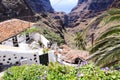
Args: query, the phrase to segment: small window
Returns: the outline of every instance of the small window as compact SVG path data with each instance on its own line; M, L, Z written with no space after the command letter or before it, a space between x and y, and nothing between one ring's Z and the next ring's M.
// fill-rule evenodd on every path
M13 57L16 59L17 59L17 57Z
M10 63L8 60L7 63Z
M5 59L2 60L5 61Z
M11 60L11 58L8 58L8 60Z
M3 57L5 58L7 56L4 55Z

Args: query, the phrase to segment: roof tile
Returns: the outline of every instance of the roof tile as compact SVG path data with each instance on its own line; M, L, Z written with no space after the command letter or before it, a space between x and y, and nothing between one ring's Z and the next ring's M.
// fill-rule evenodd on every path
M0 42L4 41L5 40L10 38L11 37L16 35L25 30L33 25L33 23L25 21L18 19L13 19L5 21L4 21L0 23Z

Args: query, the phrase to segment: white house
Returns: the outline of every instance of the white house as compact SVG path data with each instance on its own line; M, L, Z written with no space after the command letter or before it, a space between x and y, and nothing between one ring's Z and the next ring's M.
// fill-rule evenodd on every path
M31 40L38 41L40 40L44 45L46 48L47 46L47 45L49 42L44 36L38 33L34 33L30 34L28 33L24 34L20 34L30 28L33 28L34 27L34 23L25 21L18 19L12 19L10 20L4 21L0 23L0 42L2 45L6 45L10 46L19 47L19 44L22 43L27 43Z
M3 45L8 45L18 47L20 42L26 42L30 39L29 34L24 35L20 36L20 33L25 31L27 29L33 26L34 23L29 22L17 19L10 19L12 20L8 20L1 22L0 23L0 43Z
M33 40L34 43L34 41L38 42L39 40L43 43L45 47L47 47L49 42L44 36L38 33L27 34L29 33L23 34L22 35L20 34L28 29L33 27L34 23L29 22L17 19L13 19L5 21L4 21L0 23L0 44L1 42L0 49L0 66L3 65L7 65L18 64L19 62L24 63L30 64L37 63L35 64L43 63L39 61L42 59L41 55L43 54L42 49L38 48L40 49L33 49L35 50L29 49L28 44L29 41ZM54 54L54 51L50 51L49 53L50 54L46 56L49 57L48 61L50 62L55 61L55 58L53 58ZM29 45L32 45L34 48L33 44L35 43L31 44Z

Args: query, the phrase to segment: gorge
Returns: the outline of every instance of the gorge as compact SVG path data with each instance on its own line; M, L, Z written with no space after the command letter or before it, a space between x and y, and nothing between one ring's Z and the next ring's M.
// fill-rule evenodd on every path
M67 60L63 59L60 59L71 64L72 61L68 61L69 59L74 61L78 58L77 62L78 64L79 60L88 62L92 62L94 63L87 66L94 71L91 73L92 77L91 80L93 79L96 80L100 77L100 80L104 77L103 72L106 76L106 79L104 80L108 80L108 78L116 80L120 78L118 73L115 72L116 74L114 78L114 76L110 77L112 73L108 76L106 73L100 70L99 69L98 74L97 76L95 72L98 68L95 68L96 70L93 69L94 67L90 65L100 66L98 67L100 68L109 67L113 69L113 71L119 69L120 67L120 0L78 0L78 2L74 8L72 9L70 13L60 12L55 11L51 4L50 0L0 0L0 23L4 22L4 21L8 22L8 24L4 24L6 23L0 25L0 30L1 32L6 32L6 34L10 34L10 33L9 29L5 29L10 26L6 26L11 24L12 27L11 30L12 30L16 27L18 27L18 23L22 29L25 24L24 22L27 21L28 25L27 29L30 26L31 28L30 23L34 23L33 27L35 27L35 31L41 35L41 34L47 39L51 42L50 43L49 45L54 44L55 44L56 50L51 47L47 48L43 46L42 47L46 50L42 50L44 51L55 50L57 51L52 53L58 56L60 56L58 54L66 55ZM66 80L67 80L68 76L67 73L63 72L66 70L67 72L67 68L64 67L57 71L61 71L56 73L64 74L60 77L63 77L62 80L65 78L63 75L67 75ZM55 65L58 70L60 67L55 64L56 65L52 64L50 71L52 71L53 68L55 72L56 70L54 67ZM59 78L58 76L59 75L54 75L54 72L51 74L51 72L49 73L54 79L53 75ZM88 78L83 80L89 80L89 73L90 72L85 70L88 74L87 73ZM38 46L43 44L42 43L38 41L37 40ZM18 22L15 25L15 22L11 20L14 19ZM16 29L16 30L11 33L19 32L17 28ZM17 42L17 39L11 39L15 42ZM86 51L86 53L87 53L83 60L82 53L84 57ZM77 75L75 71L74 74L76 75L72 78L76 78L75 76ZM94 73L96 77L94 79L93 74ZM64 51L59 51L59 48L63 50ZM101 72L100 76L99 75L99 71L101 71ZM19 22L22 20L23 24ZM29 76L28 75L28 80L30 80ZM28 38L28 32L26 32ZM44 76L46 77L50 77L51 76ZM15 27L12 25L14 23ZM4 26L4 31L3 30L2 26L3 28ZM30 29L31 33L33 32ZM36 69L35 67L32 69ZM28 73L30 73L29 71L28 69ZM72 72L74 71L70 71L68 72ZM11 74L10 75L12 78ZM75 80L77 79L72 79Z

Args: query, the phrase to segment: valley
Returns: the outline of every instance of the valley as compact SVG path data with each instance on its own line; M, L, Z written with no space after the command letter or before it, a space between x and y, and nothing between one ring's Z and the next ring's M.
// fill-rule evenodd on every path
M76 6L68 14L62 11L60 12L55 11L51 4L52 3L48 0L0 0L0 32L1 46L10 46L13 47L21 48L21 51L16 52L15 54L18 53L25 55L28 60L29 59L28 63L32 63L31 62L41 64L38 59L44 59L41 61L46 62L44 61L48 60L47 66L42 66L45 64L39 66L37 65L29 66L23 65L25 66L20 66L21 72L23 72L23 74L19 74L18 71L19 73L18 67L9 68L8 70L13 70L13 74L17 73L17 75L21 76L20 80L21 79L28 73L24 71L25 69L30 73L31 73L30 68L35 72L35 68L36 69L40 68L44 73L41 73L38 69L38 73L42 76L42 80L68 80L76 80L77 78L83 80L89 80L89 76L91 80L98 80L96 79L105 80L109 80L107 79L115 80L120 79L119 75L120 61L120 0L78 0L78 2ZM4 57L4 52L1 51L6 51L1 48L0 62L0 66L3 64L2 61ZM5 74L4 78L5 80L9 80L8 76L12 78L9 73L9 71ZM20 43L28 44L26 49L20 47ZM43 55L47 54L48 58L40 58L41 54L42 51ZM8 52L12 54L12 56L14 56L14 50L10 51L8 49ZM30 76L28 75L27 74L26 80L30 80ZM37 79L34 75L35 80L36 80L40 79L36 73L37 77ZM57 63L50 63L49 59L53 62L59 62ZM78 75L80 71L85 70L80 74L81 76ZM19 77L14 77L14 80L19 79ZM95 77L90 76L88 75L92 75L93 73ZM101 69L101 68L104 68L103 73ZM32 53L36 54L36 56L35 57ZM70 65L68 70L67 68L69 64ZM87 73L89 72L90 69L92 73ZM37 48L37 53L33 53L35 52ZM18 54L19 59L21 55ZM75 69L76 67L77 66L80 68ZM97 71L96 74L93 70ZM58 76L53 73L59 74ZM100 76L99 74L95 75L100 72ZM104 74L105 78L102 77ZM73 65L75 67L70 67ZM15 72L15 68L16 70L18 72ZM31 53L28 55L25 54ZM30 50L34 50L33 52ZM85 65L85 67L83 66L81 65ZM84 77L82 76L86 76L86 78ZM48 74L46 74L47 71ZM21 38L20 40L18 39ZM110 70L107 69L109 68ZM109 73L104 73L107 72ZM62 75L64 74L65 76ZM115 76L117 77L112 77ZM28 53L27 52L28 49Z

